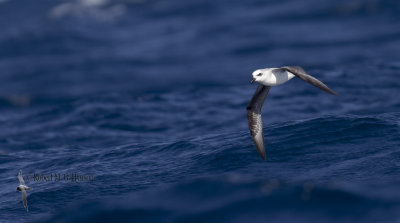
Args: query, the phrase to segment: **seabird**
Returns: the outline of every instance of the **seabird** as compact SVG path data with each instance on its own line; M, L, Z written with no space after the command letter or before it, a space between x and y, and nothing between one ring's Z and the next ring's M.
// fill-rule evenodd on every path
M20 170L18 176L18 177L20 184L16 189L17 190L22 192L22 200L25 208L28 213L27 198L26 191L29 190L33 189L29 187L25 185L25 184L22 174L22 170Z
M339 95L327 86L323 83L317 79L306 73L304 69L298 66L285 66L280 68L268 68L255 70L252 74L252 78L251 83L258 82L259 85L254 94L252 98L247 106L247 115L249 127L253 140L256 146L258 152L264 161L266 159L266 155L264 143L263 127L262 124L261 111L262 107L271 87L279 85L284 83L296 76L305 81L329 93L335 95Z

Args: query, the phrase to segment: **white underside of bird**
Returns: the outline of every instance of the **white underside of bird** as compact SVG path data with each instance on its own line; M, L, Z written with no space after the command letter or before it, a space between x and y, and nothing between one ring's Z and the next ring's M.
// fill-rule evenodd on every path
M274 68L266 68L264 69L259 69L253 72L252 76L253 76L254 80L260 84L267 86L275 86L280 85L288 81L294 77L296 76L292 73L284 69ZM260 76L258 75L261 74Z

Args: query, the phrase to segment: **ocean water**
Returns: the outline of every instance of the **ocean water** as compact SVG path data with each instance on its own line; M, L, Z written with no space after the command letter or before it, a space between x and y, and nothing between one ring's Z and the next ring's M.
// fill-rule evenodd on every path
M400 222L400 3L396 1L370 0L303 1L273 0L187 0L69 0L0 0L0 222L298 222ZM339 94L332 96L297 78L283 85L272 88L262 109L267 156L266 163L258 155L248 129L245 108L257 86L249 84L253 69L278 66L300 65ZM16 191L19 169L23 172L26 184L34 189L27 193L29 212L25 212L20 193Z

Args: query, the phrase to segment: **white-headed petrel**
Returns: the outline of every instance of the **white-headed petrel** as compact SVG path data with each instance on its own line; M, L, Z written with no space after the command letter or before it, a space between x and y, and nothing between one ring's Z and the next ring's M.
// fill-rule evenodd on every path
M28 212L27 198L26 191L29 190L33 189L25 185L25 183L22 175L22 171L20 169L18 176L18 177L20 184L16 189L16 190L21 191L22 195L22 198L23 204L27 212Z
M256 82L260 83L254 94L251 100L247 106L247 115L249 127L253 140L256 146L258 152L264 161L266 159L266 155L264 143L263 127L262 125L261 110L265 100L271 87L279 85L284 83L296 76L305 81L329 93L335 95L339 95L323 83L317 79L306 73L304 69L298 66L285 66L280 68L268 68L255 70L252 74L253 80L252 78L251 83Z

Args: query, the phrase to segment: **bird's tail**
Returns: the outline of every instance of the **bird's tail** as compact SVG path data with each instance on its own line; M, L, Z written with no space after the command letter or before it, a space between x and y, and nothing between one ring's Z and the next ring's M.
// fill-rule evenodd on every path
M32 190L32 188L30 187L26 187L25 190Z

